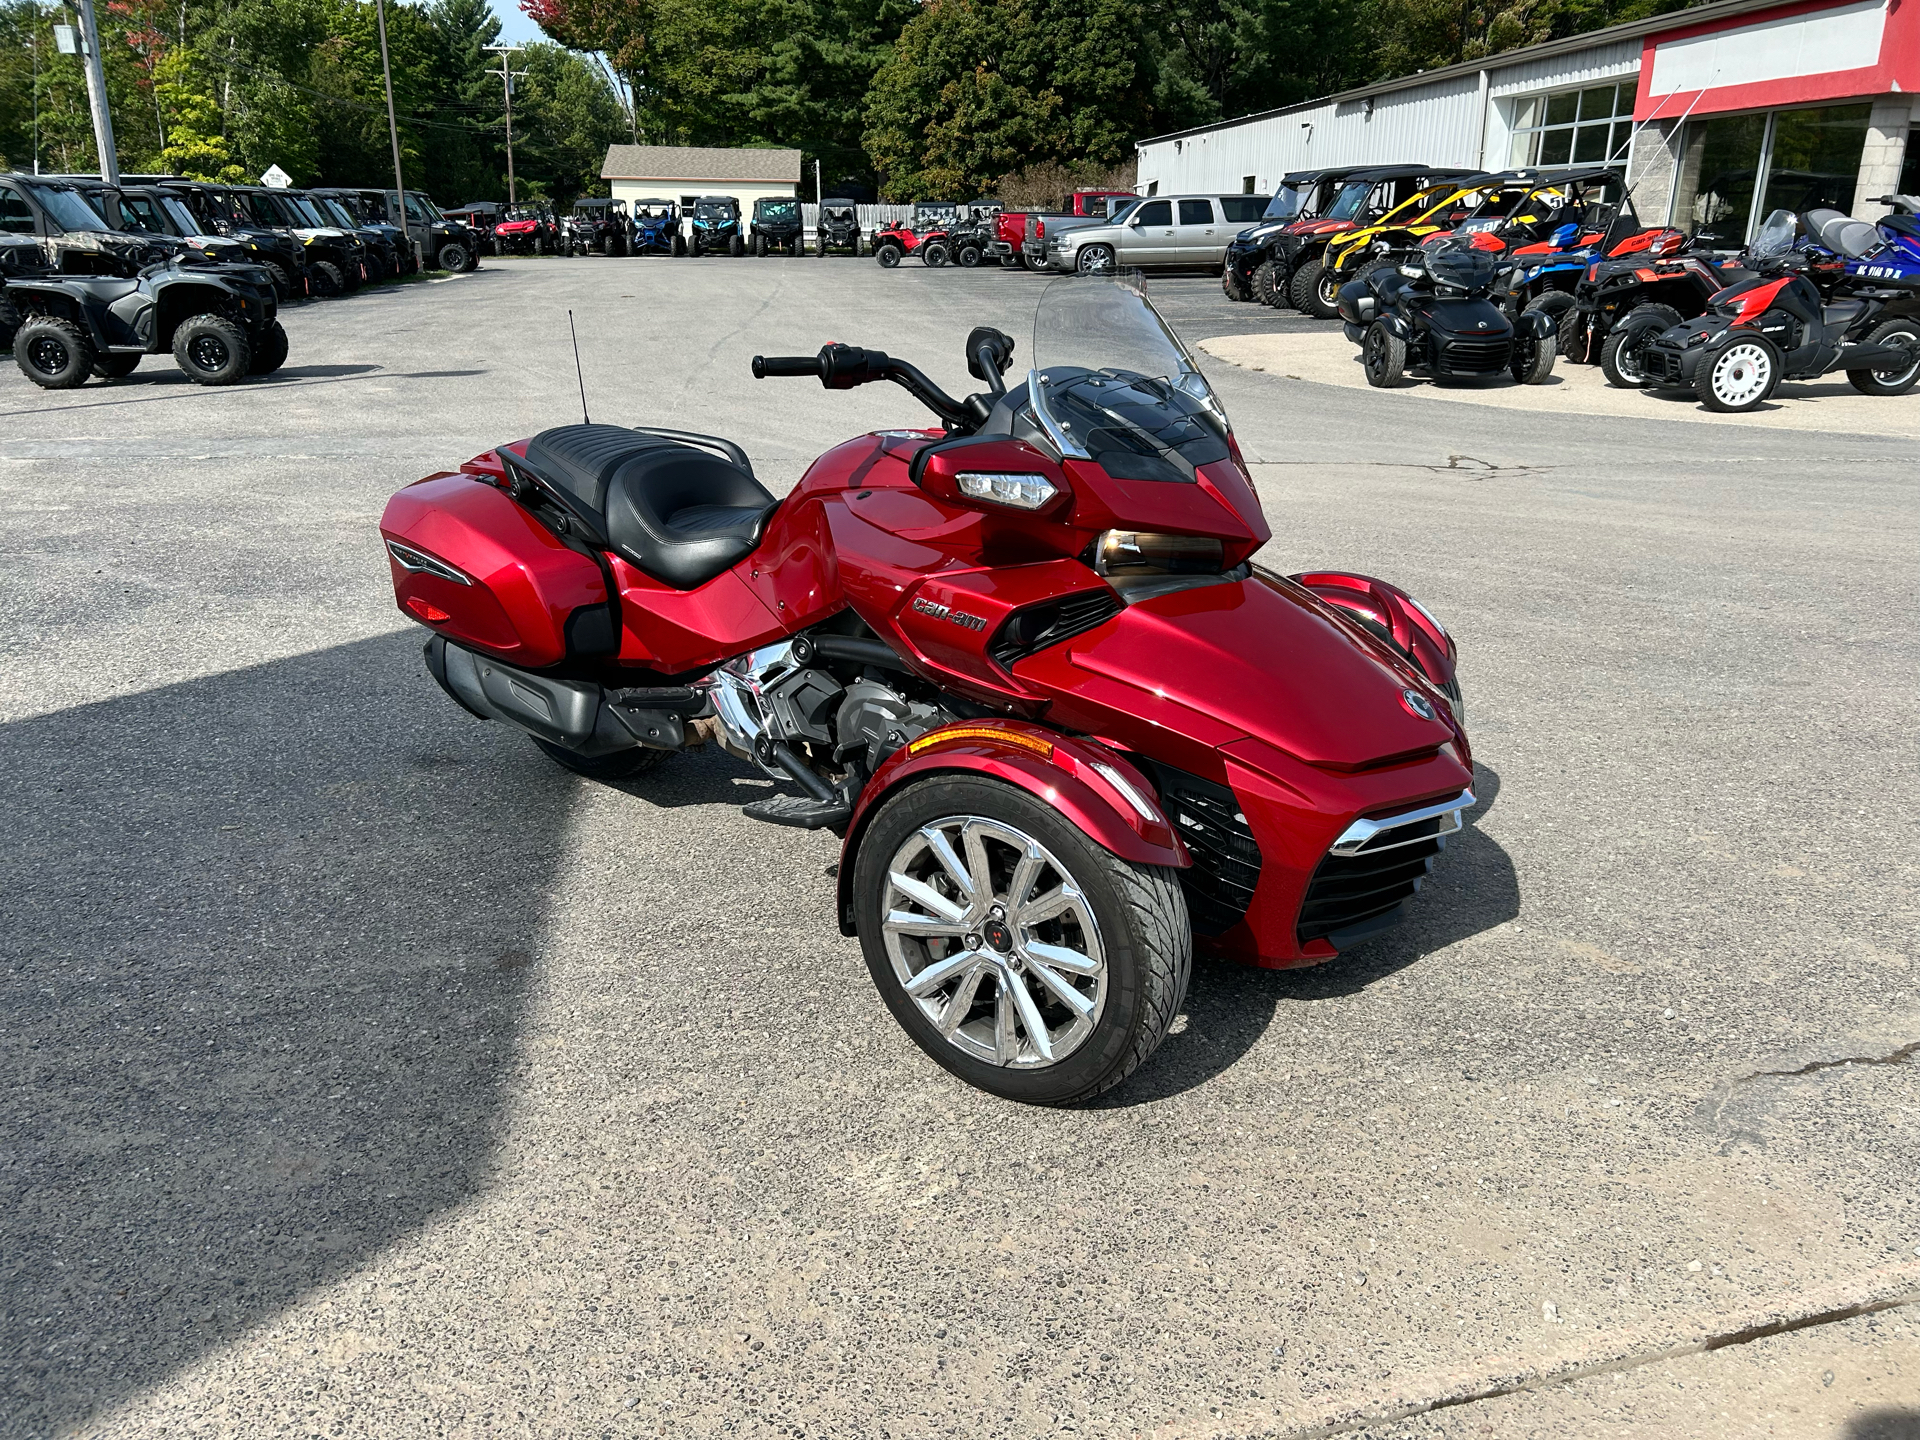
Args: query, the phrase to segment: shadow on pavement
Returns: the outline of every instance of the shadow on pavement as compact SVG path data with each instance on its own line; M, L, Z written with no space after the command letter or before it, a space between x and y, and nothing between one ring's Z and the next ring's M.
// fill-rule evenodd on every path
M1351 995L1447 947L1516 918L1520 907L1519 881L1511 857L1488 835L1472 824L1450 840L1426 888L1409 904L1407 921L1378 939L1319 966L1277 971L1215 961L1198 961L1188 996L1185 1029L1171 1036L1131 1080L1094 1103L1098 1108L1120 1108L1167 1098L1203 1084L1233 1065L1261 1039L1283 1003L1307 1004ZM1477 764L1474 788L1478 802L1469 815L1476 822L1491 808L1501 786L1497 772Z
M0 795L9 828L0 874L0 923L7 938L0 1032L0 1435L63 1433L348 1271L480 1189L503 1117L518 1025L539 956L545 906L564 847L571 783L514 734L494 725L459 730L422 670L415 633L407 631L0 727Z
M1844 1440L1920 1440L1920 1409L1877 1407L1851 1418L1848 1422L1844 1434Z

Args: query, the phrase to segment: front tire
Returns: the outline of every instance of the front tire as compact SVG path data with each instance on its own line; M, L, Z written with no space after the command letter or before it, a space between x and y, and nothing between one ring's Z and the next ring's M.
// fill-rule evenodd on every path
M53 317L34 317L20 325L13 338L13 350L17 366L31 382L45 389L70 389L84 385L92 372L96 356L91 340L77 323Z
M976 268L980 265L983 253L978 247L969 245L961 247L955 258L960 267L970 269Z
M345 277L337 266L329 261L315 261L312 267L314 293L321 298L335 298L345 293Z
M1406 342L1396 335L1382 321L1375 321L1369 326L1362 343L1362 364L1369 384L1377 388L1391 388L1401 384L1404 376L1407 352Z
M254 341L249 369L249 373L255 376L264 376L275 372L283 365L287 357L289 346L287 334L277 318Z
M1289 295L1294 308L1311 317L1326 320L1337 319L1338 277L1326 267L1323 258L1317 256L1304 261L1295 272L1289 284Z
M1528 335L1516 335L1509 370L1516 382L1525 385L1542 385L1551 378L1555 359L1555 343L1552 337L1542 339Z
M1665 305L1649 304L1636 307L1612 327L1602 345L1600 359L1603 373L1608 383L1617 388L1646 388L1648 381L1641 355L1647 344L1664 331L1683 322L1677 310Z
M898 245L888 242L875 247L874 257L882 268L897 268L903 257L903 252Z
M1550 316L1555 326L1555 347L1558 354L1570 363L1578 363L1585 357L1587 348L1586 316L1580 309L1574 296L1564 291L1550 291L1531 300L1525 308L1527 312L1541 312Z
M1251 289L1254 300L1275 309L1286 308L1288 303L1279 269L1274 259L1270 256L1256 265L1251 278Z
M188 318L175 328L172 351L179 369L196 383L209 386L235 385L247 377L252 358L252 349L246 331L241 325L225 316L209 312Z
M736 233L728 238L728 252L730 256L737 258L744 254L744 239Z
M1082 247L1075 258L1075 271L1082 276L1104 276L1113 273L1115 266L1115 256L1112 247L1104 244L1096 244Z
M856 924L871 975L896 1020L932 1059L969 1084L1011 1100L1052 1106L1086 1101L1124 1080L1164 1039L1181 1007L1191 974L1192 930L1175 870L1127 862L1100 847L1064 818L1020 789L984 777L941 775L911 785L883 803L863 837L854 875Z
M436 261L441 269L454 273L464 273L473 267L473 258L466 246L458 242L448 242L440 247L436 253Z
M1778 353L1764 340L1739 336L1730 343L1723 343L1702 356L1694 380L1695 394L1707 409L1723 413L1744 413L1755 409L1768 398L1780 379Z
M764 234L755 234L753 247L756 258L764 258L767 253L767 241Z
M1907 393L1920 383L1920 326L1910 319L1892 319L1879 324L1868 335L1863 343L1872 344L1904 343L1914 359L1905 369L1881 371L1862 369L1846 371L1850 383L1862 393L1883 396L1894 396Z
M1232 302L1248 302L1252 297L1252 292L1247 282L1228 264L1222 270L1222 291L1225 298Z

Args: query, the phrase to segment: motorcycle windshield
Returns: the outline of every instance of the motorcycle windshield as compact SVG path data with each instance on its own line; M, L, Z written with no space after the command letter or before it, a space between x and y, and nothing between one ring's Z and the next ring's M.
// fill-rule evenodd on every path
M1063 277L1044 290L1036 312L1029 388L1036 416L1061 456L1092 460L1116 479L1193 483L1198 468L1230 457L1227 415L1188 351L1148 299L1137 271L1108 277Z
M1793 212L1781 208L1770 213L1757 231L1749 249L1749 256L1756 260L1787 253L1792 247L1797 233L1797 218Z

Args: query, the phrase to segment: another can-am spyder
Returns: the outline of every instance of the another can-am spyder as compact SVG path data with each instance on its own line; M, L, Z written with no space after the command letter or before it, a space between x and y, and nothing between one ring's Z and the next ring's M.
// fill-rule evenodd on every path
M1800 222L1792 212L1781 210L1770 214L1746 252L1754 277L1716 293L1705 316L1673 326L1649 342L1640 355L1649 388L1691 387L1708 410L1746 412L1765 402L1783 379L1809 379L1840 370L1863 394L1904 395L1920 383L1920 319L1888 314L1890 306L1905 311L1912 299L1912 290L1846 277L1844 258L1810 242L1795 244ZM1827 270L1834 294L1828 299L1806 272L1816 267Z
M1384 388L1399 385L1408 371L1436 380L1485 379L1508 373L1518 383L1539 384L1550 378L1555 356L1554 318L1534 309L1512 318L1491 296L1508 267L1465 238L1436 243L1393 271L1376 271L1363 280L1350 281L1339 291L1339 309L1347 339L1361 346L1362 363L1369 384Z
M1154 1050L1179 1011L1194 945L1271 967L1317 964L1393 925L1474 797L1449 637L1423 609L1385 583L1339 572L1282 578L1250 563L1270 533L1222 409L1187 352L1133 284L1061 280L1042 296L1028 376L1008 388L1014 340L984 326L968 335L968 365L984 392L953 399L908 362L840 343L807 357L754 359L756 376L817 377L829 391L891 380L934 413L934 427L865 433L826 452L783 501L761 488L742 449L726 439L648 428L569 424L493 450L394 495L381 522L400 608L433 629L426 656L436 680L472 714L523 728L559 763L592 776L634 776L709 738L796 791L746 806L750 817L843 833L838 910L894 1015L931 1057L974 1085L1026 1102L1081 1101L1120 1081Z

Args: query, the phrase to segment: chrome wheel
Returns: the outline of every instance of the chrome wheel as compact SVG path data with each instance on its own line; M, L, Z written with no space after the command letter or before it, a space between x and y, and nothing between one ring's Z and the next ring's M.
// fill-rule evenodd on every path
M1033 837L1007 824L972 814L935 819L907 835L889 862L882 908L884 946L895 975L910 1001L948 1043L975 1060L1003 1068L1038 1069L1056 1064L1077 1050L1093 1032L1107 1003L1107 960L1091 905L1064 865Z
M1115 268L1114 252L1106 245L1090 245L1079 252L1077 259L1077 269L1080 274L1086 276L1102 276L1112 273Z
M1769 352L1758 344L1743 342L1729 347L1713 360L1711 387L1716 397L1730 407L1739 408L1754 404L1764 397L1772 378L1772 361Z

